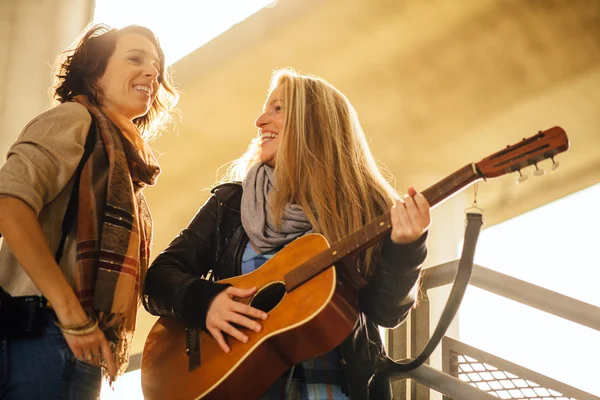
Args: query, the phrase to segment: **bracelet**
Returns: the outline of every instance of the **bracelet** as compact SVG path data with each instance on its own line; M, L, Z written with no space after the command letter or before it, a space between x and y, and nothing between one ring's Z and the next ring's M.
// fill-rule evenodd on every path
M98 326L98 321L94 319L94 323L88 327L87 328L79 329L71 329L61 328L61 331L65 334L67 334L77 336L84 336L94 331Z
M86 311L87 319L84 323L69 325L65 325L61 324L58 320L54 319L54 324L64 333L75 335L86 335L92 332L98 326L98 322L95 315L91 314Z

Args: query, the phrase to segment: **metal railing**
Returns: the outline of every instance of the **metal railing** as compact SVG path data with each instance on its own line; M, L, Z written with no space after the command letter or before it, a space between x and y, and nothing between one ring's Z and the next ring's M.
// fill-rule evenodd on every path
M553 291L490 269L474 264L473 273L470 281L471 285L506 298L590 328L600 332L600 308ZM434 267L426 269L423 276L422 290L427 290L446 285L452 283L457 267L456 260Z
M562 400L600 400L600 398L541 374L453 339L445 337L442 342L442 371L459 378L460 382L465 382L483 391L494 395L501 399ZM446 400L461 400L459 399L452 399L446 396Z
M595 330L600 332L600 308L502 273L474 264L471 280L469 284L495 294ZM481 400L493 397L484 391L474 389L479 393L472 393L473 386L439 370L424 365L412 371L388 374L390 378L390 392L401 395L393 399L404 399L409 384L407 398L411 400L429 400L430 388L450 398ZM393 359L414 359L425 346L430 336L430 312L428 295L420 299L419 305L411 314L409 324L405 323L395 331L388 345L388 351ZM422 287L424 293L432 289L451 284L454 280L458 266L458 260L425 269L423 278ZM575 398L583 400L600 398L563 384L557 386L569 393L576 394ZM414 382L408 382L408 377Z

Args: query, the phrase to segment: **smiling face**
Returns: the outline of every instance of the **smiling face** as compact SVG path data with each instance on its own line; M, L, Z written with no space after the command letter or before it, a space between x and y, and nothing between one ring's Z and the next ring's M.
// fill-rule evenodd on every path
M159 87L158 79L160 68L160 64L156 48L149 39L139 33L125 33L116 40L115 50L108 61L104 74L97 80L98 98L101 105L131 120L145 115L149 110L156 97Z
M284 86L278 85L270 94L266 102L262 113L254 123L259 129L260 144L261 148L260 157L260 161L274 168L279 142L279 135L283 134L285 120L284 99Z

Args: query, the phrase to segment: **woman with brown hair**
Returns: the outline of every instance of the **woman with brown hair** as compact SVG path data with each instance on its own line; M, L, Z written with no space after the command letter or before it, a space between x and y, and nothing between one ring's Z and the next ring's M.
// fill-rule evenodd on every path
M148 263L152 231L151 217L141 189L156 182L161 169L146 142L159 133L177 99L159 42L150 30L136 25L117 30L101 24L86 29L73 47L61 54L57 62L54 98L61 104L33 118L9 150L6 163L0 168L0 232L4 237L0 258L0 285L3 297L0 306L0 364L7 367L0 381L0 399L48 398L90 399L99 397L103 373L113 380L125 371Z
M150 313L180 319L187 327L207 329L226 354L231 350L226 336L245 343L250 339L239 327L261 331L261 321L268 317L267 313L235 300L253 296L258 288L242 288L220 284L217 280L252 272L294 239L311 232L322 233L331 244L340 240L391 208L392 232L379 245L363 254L356 266L368 283L359 294L361 316L353 332L339 347L324 355L297 365L279 379L261 398L314 399L367 399L375 361L383 350L377 326L395 327L404 319L415 303L420 267L426 256L426 232L430 223L429 205L423 195L410 188L407 196L401 197L381 175L373 158L353 107L343 94L321 78L297 74L290 70L280 70L274 74L263 112L256 121L259 136L253 140L246 154L232 164L224 183L215 187L213 193L191 222L153 262L146 279L144 303Z

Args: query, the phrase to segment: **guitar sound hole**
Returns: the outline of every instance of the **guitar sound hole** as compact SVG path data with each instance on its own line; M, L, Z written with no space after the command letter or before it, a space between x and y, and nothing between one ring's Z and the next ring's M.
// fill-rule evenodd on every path
M252 300L250 305L255 308L259 309L265 312L269 312L279 304L283 298L285 294L285 285L282 283L273 283L264 287L256 294Z

